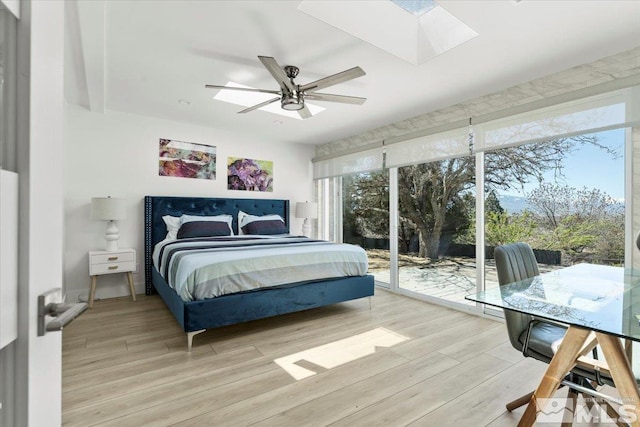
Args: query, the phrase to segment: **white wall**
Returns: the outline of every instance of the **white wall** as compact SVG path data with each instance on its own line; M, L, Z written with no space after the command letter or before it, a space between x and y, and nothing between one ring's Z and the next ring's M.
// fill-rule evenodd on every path
M288 144L271 141L250 139L211 128L116 112L94 113L75 105L67 105L65 145L65 253L64 259L65 285L68 300L86 299L89 287L88 264L88 251L104 249L105 222L90 220L90 201L92 197L121 197L127 200L127 219L119 222L120 235L119 248L136 248L139 267L134 279L138 293L144 293L143 242L143 196L148 195L289 199L293 208L297 201L312 200L313 186L310 161L315 149L312 145ZM160 138L215 145L217 149L217 180L205 180L158 176L158 142ZM226 190L226 161L229 156L273 161L274 191L269 193ZM124 274L98 277L96 299L129 295ZM294 210L291 214L291 231L301 230L302 221L294 218Z

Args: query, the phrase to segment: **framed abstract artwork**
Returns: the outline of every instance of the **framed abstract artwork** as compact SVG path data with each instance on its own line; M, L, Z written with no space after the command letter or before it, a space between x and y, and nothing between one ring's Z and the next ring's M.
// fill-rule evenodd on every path
M231 190L273 192L273 161L268 161L234 157L229 157L227 163L227 167L228 189Z
M216 178L216 147L208 145L167 139L159 139L159 176L165 176L204 179L208 179L212 180Z

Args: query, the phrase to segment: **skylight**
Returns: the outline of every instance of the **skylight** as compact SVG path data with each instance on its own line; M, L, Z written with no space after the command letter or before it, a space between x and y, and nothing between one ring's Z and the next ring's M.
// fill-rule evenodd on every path
M254 92L237 91L222 89L212 98L225 102L245 107L250 107L277 97L277 95ZM260 110L296 119L302 119L298 113L294 111L289 111L281 109L280 100L259 109ZM305 102L305 104L313 116L325 110L323 107ZM247 88L252 88L230 81L224 86Z
M419 17L428 12L437 6L433 0L389 0L393 3L415 16Z
M350 0L332 1L318 1L304 0L298 5L298 9L325 22L329 25L361 39L404 60L416 65L421 64L476 37L478 33L432 0L407 0L373 1Z

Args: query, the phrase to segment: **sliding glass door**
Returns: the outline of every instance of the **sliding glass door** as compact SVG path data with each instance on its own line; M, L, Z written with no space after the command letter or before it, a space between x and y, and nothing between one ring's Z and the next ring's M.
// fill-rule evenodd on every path
M476 290L475 244L475 156L464 156L455 158L399 167L398 172L398 287L420 295L465 304L464 296Z
M387 169L379 171L359 173L342 176L342 242L359 245L366 250L369 264L369 273L374 276L377 284L389 288L390 278L390 250L389 227L389 174Z
M370 273L392 290L421 298L475 309L475 304L465 300L464 296L498 284L492 250L498 245L519 241L528 242L535 251L541 271L545 272L583 262L630 267L633 229L630 198L634 195L631 165L639 161L632 156L632 149L639 146L637 127L640 123L640 86L522 113L481 122L399 141L384 141L384 152L379 148L315 163L314 173L319 179L319 192L325 215L318 227L323 237L363 246L369 255Z
M494 246L519 241L528 242L535 251L541 273L584 262L608 265L625 266L625 128L609 131L575 136L491 151L485 154L485 180L489 188L485 196L484 232L486 247L485 284L487 288L498 285L492 255Z

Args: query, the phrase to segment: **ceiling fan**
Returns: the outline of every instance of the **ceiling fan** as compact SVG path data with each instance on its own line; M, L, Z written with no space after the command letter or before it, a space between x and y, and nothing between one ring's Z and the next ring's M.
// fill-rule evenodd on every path
M305 104L305 100L333 102L362 105L367 98L321 93L315 91L362 76L366 74L361 68L357 66L333 75L302 85L296 84L294 80L299 72L299 68L291 65L281 67L273 57L257 56L261 62L279 84L281 90L276 90L245 88L206 84L205 88L233 90L274 94L279 96L245 109L238 113L246 113L260 108L280 100L282 110L297 111L301 118L310 118L312 114Z

